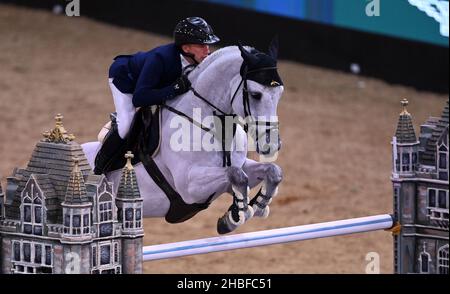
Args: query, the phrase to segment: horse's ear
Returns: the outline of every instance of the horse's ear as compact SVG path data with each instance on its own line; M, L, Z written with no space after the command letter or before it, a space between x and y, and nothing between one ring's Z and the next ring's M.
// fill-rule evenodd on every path
M275 35L272 40L269 46L268 53L268 55L272 57L275 60L277 60L278 56L279 44L278 35Z
M247 64L251 63L251 62L254 58L254 56L244 48L241 42L239 40L238 45L238 47L241 53L242 58L243 58L245 63Z

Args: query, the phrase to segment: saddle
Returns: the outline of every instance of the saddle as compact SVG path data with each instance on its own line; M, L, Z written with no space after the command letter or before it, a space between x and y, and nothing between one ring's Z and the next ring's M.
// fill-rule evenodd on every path
M141 150L153 158L158 153L161 141L161 111L159 106L153 106L151 107L143 107L138 110L134 116L129 132L126 138L118 149L118 150L110 160L111 163L105 171L104 173L123 168L127 162L124 156L128 150L135 154L139 154ZM115 118L115 114L111 114L111 121L109 122L103 127L98 136L99 141L102 142L107 133L116 122ZM140 162L139 156L135 156L131 161L133 165L134 165Z

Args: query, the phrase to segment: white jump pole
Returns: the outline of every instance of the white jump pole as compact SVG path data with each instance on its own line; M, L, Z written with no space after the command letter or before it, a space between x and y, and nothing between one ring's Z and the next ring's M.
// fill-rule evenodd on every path
M143 247L143 261L174 258L183 256L200 254L237 249L269 245L320 238L380 230L392 228L394 224L392 216L388 214L377 215L313 224L289 227L245 233L233 235L208 238L171 243L147 246Z

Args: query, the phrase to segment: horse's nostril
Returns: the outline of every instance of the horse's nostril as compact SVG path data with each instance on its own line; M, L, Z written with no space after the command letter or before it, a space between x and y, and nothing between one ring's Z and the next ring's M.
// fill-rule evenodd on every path
M260 149L258 145L256 150L258 154L267 155L273 154L280 150L281 148L281 141L280 144L264 144Z
M267 149L261 152L261 154L266 155L270 154L271 152L270 148L267 148Z

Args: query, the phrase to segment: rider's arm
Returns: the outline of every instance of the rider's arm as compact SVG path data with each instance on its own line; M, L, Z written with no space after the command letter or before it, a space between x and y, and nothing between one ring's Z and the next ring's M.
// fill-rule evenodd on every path
M161 76L164 70L164 65L159 55L154 55L146 59L146 60L141 73L137 82L132 102L135 107L142 107L154 105L159 105L163 104L165 100L175 97L176 93L173 85L169 85L169 86L158 89L156 87L160 81Z

